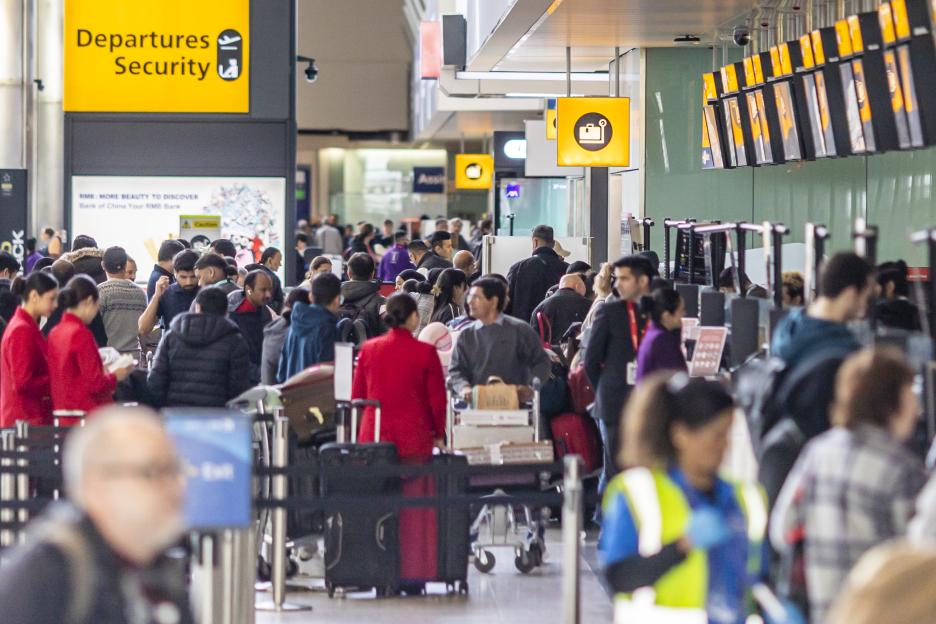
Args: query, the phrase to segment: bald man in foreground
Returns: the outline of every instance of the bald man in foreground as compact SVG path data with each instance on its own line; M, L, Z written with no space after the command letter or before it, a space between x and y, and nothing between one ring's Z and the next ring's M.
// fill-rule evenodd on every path
M158 557L182 535L183 479L173 444L156 413L140 408L113 407L97 412L84 428L75 428L66 441L63 466L68 503L55 503L30 526L27 544L14 550L0 572L0 620L6 624L49 623L78 624L106 623L115 624L143 622L189 624L193 621L187 602L184 574L158 574Z
M574 323L584 321L591 306L591 301L585 297L586 289L585 283L580 274L576 273L571 273L562 276L559 283L559 289L535 308L530 321L533 329L540 333L540 315L542 319L542 337L552 345L558 345L569 327Z

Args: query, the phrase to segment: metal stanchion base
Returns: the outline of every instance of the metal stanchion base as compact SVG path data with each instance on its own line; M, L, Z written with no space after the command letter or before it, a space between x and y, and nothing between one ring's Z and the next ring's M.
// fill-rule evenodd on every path
M265 612L285 612L308 611L312 611L312 607L307 605L299 605L291 603L283 603L282 605L278 605L271 601L256 603L255 609L256 611Z

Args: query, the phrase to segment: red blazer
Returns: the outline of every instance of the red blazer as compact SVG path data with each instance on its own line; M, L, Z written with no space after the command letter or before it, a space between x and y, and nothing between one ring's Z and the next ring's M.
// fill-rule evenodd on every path
M25 420L31 425L51 425L53 420L47 342L35 320L19 306L6 328L0 346L0 428L12 428L17 420Z
M446 395L441 364L435 348L431 345L417 341L406 329L394 329L383 336L367 341L361 349L353 381L352 398L380 401L382 407L380 440L396 444L400 458L425 458L432 456L433 440L444 436L445 428ZM360 424L360 442L374 441L374 409L367 408Z
M112 374L105 372L93 334L80 318L66 311L60 322L49 334L48 339L49 367L51 375L51 387L54 410L81 410L89 412L99 406L111 403L116 386L116 377Z

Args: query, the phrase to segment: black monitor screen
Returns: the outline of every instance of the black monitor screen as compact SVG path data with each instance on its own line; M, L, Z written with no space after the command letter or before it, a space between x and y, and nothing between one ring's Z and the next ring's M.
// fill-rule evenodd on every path
M786 81L779 81L773 85L774 89L784 149L786 160L802 160L802 154L796 116L790 82Z

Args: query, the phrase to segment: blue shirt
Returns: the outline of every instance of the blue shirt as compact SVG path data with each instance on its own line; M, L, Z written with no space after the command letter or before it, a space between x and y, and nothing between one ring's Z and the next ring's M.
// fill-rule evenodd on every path
M706 608L710 624L743 624L746 615L744 601L746 591L757 580L750 577L747 566L749 544L746 520L737 500L734 487L720 478L716 479L712 494L701 493L689 484L681 470L674 466L669 469L667 474L682 490L691 508L696 509L706 505L713 506L723 514L732 531L732 537L725 543L708 551L708 586ZM625 496L621 494L614 498L604 512L604 518L598 546L603 565L608 565L639 554L639 540L636 524Z

